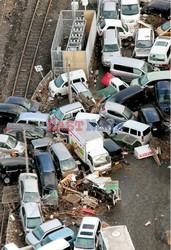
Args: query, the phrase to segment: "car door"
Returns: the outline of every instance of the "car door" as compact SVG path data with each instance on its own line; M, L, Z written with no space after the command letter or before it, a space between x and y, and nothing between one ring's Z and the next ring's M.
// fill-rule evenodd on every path
M67 95L68 93L68 82L66 82L62 85L61 90L61 95Z

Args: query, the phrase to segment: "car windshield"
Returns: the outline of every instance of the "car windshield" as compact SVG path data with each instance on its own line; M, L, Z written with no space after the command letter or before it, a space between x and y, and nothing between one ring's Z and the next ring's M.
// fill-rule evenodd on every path
M113 44L109 45L104 45L103 50L103 52L114 52L119 51L118 45L116 44Z
M170 104L171 100L171 93L167 90L165 90L165 92L159 95L159 103L162 104Z
M136 44L136 47L139 48L149 48L153 45L152 44L150 40L138 40Z
M27 226L29 229L33 229L37 226L40 225L42 221L41 221L40 217L36 217L38 218L27 218Z
M75 168L75 162L73 158L72 158L65 160L61 161L61 165L60 163L61 167L61 170L66 171L67 171L71 170Z
M57 78L55 78L54 82L57 87L61 87L61 86L64 82L64 81L61 76L60 74Z
M105 154L102 154L102 155L94 157L94 163L95 167L99 167L104 165L105 164L110 163L111 160L109 156Z
M165 23L161 25L161 29L164 31L168 30L170 27L170 21L166 22Z
M165 55L161 54L150 54L150 60L155 61L165 61Z
M143 66L142 67L142 71L146 72L144 73L153 72L153 68L152 65L151 65L148 63L144 62Z
M147 82L148 84L149 79L148 79L147 75L145 75L141 76L138 80L139 84L142 86L144 86Z
M58 121L62 120L62 119L64 115L59 108L54 114L57 120L60 120Z
M126 106L123 113L124 115L128 120L131 119L132 115L132 111L128 108Z
M146 108L143 113L145 118L147 119L145 120L149 123L151 123L155 122L160 121L159 115L158 114L154 108Z
M25 106L27 110L28 108L28 110L31 109L32 104L31 101L30 101L27 99L26 98L23 104L24 108Z
M16 139L12 137L8 137L7 141L6 142L7 145L11 148L15 148L17 143Z
M129 15L127 16L134 15L135 15L139 13L139 9L137 4L131 4L133 5L130 4L128 5L122 5L122 14L125 15Z
M75 247L77 248L86 249L95 249L95 243L94 239L86 238L84 238L78 237L75 243Z
M49 236L46 237L44 237L46 238L41 241L41 245L43 246L51 242L53 240L49 238Z
M44 234L44 232L41 227L37 226L39 227L36 227L35 230L34 228L32 232L35 237L39 240L41 240Z
M117 12L115 11L103 11L102 13L102 17L105 19L117 19Z
M40 200L39 194L36 192L26 192L24 193L24 197L23 201L26 202L39 202Z

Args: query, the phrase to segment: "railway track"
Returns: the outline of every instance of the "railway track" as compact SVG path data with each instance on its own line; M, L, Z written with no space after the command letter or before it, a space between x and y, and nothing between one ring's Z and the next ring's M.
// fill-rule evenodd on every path
M43 34L46 22L50 7L51 7L52 0L37 0L35 4L35 6L32 18L30 24L29 28L22 51L14 83L12 91L12 95L25 97L29 97L33 94L33 90L32 90L30 85L35 64L36 58L40 43L42 35Z

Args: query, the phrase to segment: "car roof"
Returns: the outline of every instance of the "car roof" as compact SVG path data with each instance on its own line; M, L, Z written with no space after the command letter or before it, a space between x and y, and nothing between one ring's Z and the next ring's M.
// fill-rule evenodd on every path
M123 105L118 103L107 101L105 104L105 108L110 109L112 109L112 111L116 111L121 114L123 113L126 107Z
M64 144L65 143L59 142L58 143L52 144L51 147L55 153L58 157L60 161L66 160L67 159L72 158L71 154L70 153Z
M24 101L27 100L26 98L14 96L10 96L6 98L6 102L9 103L7 102L12 103L19 104L23 104Z
M95 228L96 229L98 225L98 224L100 221L98 217L84 217L82 220L79 230L78 234L77 236L79 237L94 238L94 236L96 232ZM92 229L88 228L84 228L84 225L94 225L94 228ZM88 233L92 234L90 235L86 234Z
M52 219L54 220L50 220L46 222L41 224L40 227L44 230L42 231L46 232L50 230L54 230L53 229L57 228L62 225L60 220L56 219Z
M123 126L128 127L132 129L138 130L139 131L143 131L147 129L148 127L149 129L149 126L143 123L131 120L129 120L125 122L124 121Z
M61 112L64 113L71 111L78 108L83 108L82 104L79 102L73 102L75 103L65 105L61 107L60 108Z
M151 38L151 33L152 29L150 28L139 28L137 32L138 33L137 40L149 40L147 39Z
M104 45L109 44L119 43L118 42L117 35L117 30L115 29L107 29L104 33Z
M74 80L72 79L76 78L85 76L85 74L83 70L84 69L79 69L77 70L71 71L69 72L70 78L70 80ZM66 73L62 73L64 74L61 74L62 79L65 81L69 80L68 79L68 74Z
M4 142L5 143L10 136L9 135L1 134L0 135L0 142ZM15 140L15 139L14 138L14 140Z
M159 71L151 72L147 73L147 77L149 80L150 81L156 80L160 79L158 80L166 79L170 79L171 73L168 69L167 71Z
M115 102L115 101L119 102L123 100L126 100L133 95L137 94L141 92L143 92L142 86L141 88L139 85L134 85L132 86L131 86L123 90L120 90L122 91L116 93L110 97L107 101L108 102Z
M80 93L81 92L88 91L88 90L84 84L80 82L76 83L73 83L72 86L76 91L76 92Z
M10 243L5 245L4 246L4 247L9 250L19 250L19 249L14 243ZM4 249L4 248L0 248L3 249Z
M68 236L75 234L74 233L70 228L66 227L64 228L62 228L57 231L54 232L48 235L48 238L52 240L54 240L58 238L64 238Z
M112 64L119 64L123 65L124 63L124 66L131 66L129 67L133 66L135 67L136 65L137 69L138 67L141 68L143 67L141 66L143 66L145 62L142 60L137 59L128 57L124 57L118 56L113 58L112 59Z
M25 208L26 216L29 217L33 218L38 217L40 217L40 213L39 206L36 202L26 202L28 203L24 203L23 206Z
M48 250L46 249L50 250L54 250L54 249L58 250L62 250L68 248L69 250L70 245L65 239L61 238L59 239L57 239L49 243L48 244L41 247L40 250Z
M17 157L13 158L14 157L10 158L0 158L0 164L4 165L8 165L8 164L12 166L13 165L20 164L24 164L22 165L26 164L26 158L24 157ZM29 159L30 165L31 163L31 159Z
M43 121L48 120L50 116L48 113L43 113L35 112L37 113L29 112L24 112L20 114L19 119L20 120L26 120L30 119L32 121L42 120Z
M108 1L110 2L104 2L103 12L104 11L112 11L116 10L116 2Z
M121 4L127 5L132 4L130 5L135 4L136 4L140 1L136 0L130 0L132 1L128 0L121 0Z
M150 54L156 54L154 53L158 54L167 53L165 52L169 49L168 48L171 44L171 38L169 37L164 37L160 36L159 38L158 36L154 43L151 49ZM168 44L166 46L160 45L162 46L158 45L155 44L159 42L163 42Z
M82 112L78 112L75 118L75 120L94 120L98 121L100 119L100 115L98 114L90 113Z
M22 130L24 129L26 131L34 132L36 128L36 126L31 124L27 124L15 123L7 123L6 129L7 128L9 128L13 130L19 130L17 129Z
M49 145L52 141L52 138L48 137L46 137L44 138L36 139L31 141L31 145L32 144L34 148L44 147Z
M42 171L47 173L50 172L55 171L54 165L50 154L49 152L40 152L36 154L35 155L35 156L37 159L39 163L39 167L40 167Z
M22 182L24 183L25 191L28 192L36 192L37 194L38 191L37 180L33 179L26 179Z
M4 110L6 113L10 112L12 113L19 114L24 111L26 111L26 110L25 108L15 104L9 103L0 103L0 112Z

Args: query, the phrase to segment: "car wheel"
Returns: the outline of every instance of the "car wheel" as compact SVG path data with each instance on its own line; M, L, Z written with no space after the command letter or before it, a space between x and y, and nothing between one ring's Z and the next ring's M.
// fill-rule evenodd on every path
M3 180L5 184L9 184L10 183L10 179L7 175Z

